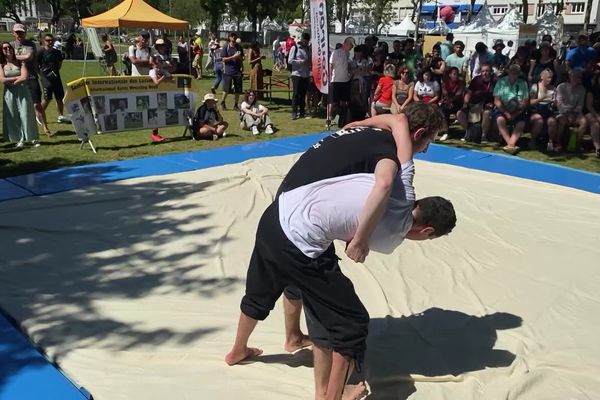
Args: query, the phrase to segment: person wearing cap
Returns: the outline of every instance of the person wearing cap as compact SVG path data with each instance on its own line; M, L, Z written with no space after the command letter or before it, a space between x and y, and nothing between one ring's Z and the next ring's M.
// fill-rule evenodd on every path
M203 70L202 70L203 46L202 40L200 35L200 31L195 32L195 38L193 42L192 50L195 56L192 62L192 66L196 72L196 79L202 79Z
M497 76L501 76L508 65L509 65L510 61L509 57L503 54L502 52L505 47L504 41L501 38L495 41L493 48L494 53L491 58L491 64L495 71Z
M568 70L575 69L575 68L590 69L595 61L597 56L596 50L589 46L589 42L587 34L582 34L578 36L577 47L569 50L566 55L566 65Z
M241 47L237 42L238 38L236 32L230 32L228 37L229 41L227 45L223 49L223 58L222 58L224 66L223 73L223 97L221 103L221 108L226 111L226 100L233 87L235 99L233 109L239 111L239 98L242 92L242 84L243 52Z
M131 76L137 76L148 75L150 70L150 64L151 52L148 46L149 40L149 32L143 30L137 38L136 43L130 46L128 50L128 56L131 63Z
M149 72L149 76L156 85L159 85L162 81L171 79L172 75L171 75L175 70L175 65L165 51L167 47L164 39L160 38L155 41L155 47L156 53L150 58L150 64L152 67ZM151 135L151 140L154 142L161 142L165 140L163 136L159 134L158 128L153 128Z
M462 41L455 41L454 44L454 52L446 57L445 61L448 69L454 67L458 68L463 79L465 79L468 60L464 53L465 45Z
M495 107L493 117L497 124L499 132L506 145L503 150L510 154L516 154L519 150L517 143L524 130L525 126L526 113L529 102L529 88L526 81L520 78L521 70L520 66L515 64L511 64L508 69L508 74L498 80L494 89L494 103ZM509 127L512 125L512 133Z
M226 136L226 131L228 124L223 118L216 106L216 99L214 94L209 93L204 96L202 105L198 109L193 119L192 129L192 133L195 139L218 140L218 139Z
M470 75L471 79L479 75L480 73L480 66L485 63L492 64L492 54L488 51L488 47L482 42L478 42L475 47L475 51L471 57L469 63Z
M58 123L65 123L70 122L64 116L64 106L63 102L64 92L63 85L60 74L60 69L62 65L63 57L61 52L53 47L54 42L54 38L52 34L46 33L43 39L43 47L38 50L36 59L43 89L43 96L42 107L45 111L53 97L55 97L58 113Z
M42 95L38 79L38 71L36 57L37 52L35 43L31 40L26 38L26 27L22 24L14 24L13 29L13 35L15 40L12 44L15 51L16 59L25 63L28 71L28 78L25 84L29 88L37 121L42 127L48 137L54 136L48 127L45 112L42 106Z

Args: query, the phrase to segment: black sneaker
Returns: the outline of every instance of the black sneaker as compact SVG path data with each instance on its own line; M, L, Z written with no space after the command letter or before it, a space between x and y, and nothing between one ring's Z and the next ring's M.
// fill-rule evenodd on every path
M227 110L226 105L224 101L221 101L220 106L222 110Z
M296 113L292 113L290 118L293 120L296 120L297 119L297 115Z
M216 90L214 87L210 89L212 94L216 94Z

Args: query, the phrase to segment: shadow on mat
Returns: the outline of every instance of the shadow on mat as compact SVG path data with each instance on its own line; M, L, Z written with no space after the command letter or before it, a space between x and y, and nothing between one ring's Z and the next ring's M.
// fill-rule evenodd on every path
M497 331L519 327L523 321L520 317L507 313L497 313L479 317L455 311L431 308L422 313L400 318L387 317L371 319L365 363L359 378L368 380L373 394L370 398L380 400L404 400L417 390L409 375L422 375L428 377L440 377L451 375L447 380L451 380L463 373L497 367L507 367L514 361L515 355L505 350L492 349L497 339Z
M28 333L28 327L35 326L32 339L43 349L52 348L51 360L58 363L73 351L92 346L113 352L149 349L164 343L191 345L204 336L220 330L221 326L209 323L187 329L161 321L163 317L177 311L169 309L160 302L161 296L186 294L197 301L198 311L184 317L192 319L202 316L203 300L240 289L244 279L227 273L219 263L221 246L233 240L231 233L225 232L200 200L215 196L229 186L235 187L248 178L241 176L222 180L211 180L207 182L183 182L166 178L156 181L139 180L126 185L121 182L86 187L69 193L0 203L0 234L2 251L0 255L0 304L4 312L14 318L12 324ZM18 360L0 366L0 395L7 382L29 364L17 347L1 348L6 342L0 341L0 354L13 351ZM105 303L121 302L121 312L108 312ZM148 297L154 300L142 314L135 308ZM173 241L182 237L186 238L183 245L170 245ZM112 173L99 168L97 175ZM95 171L84 171L88 176ZM134 318L122 318L128 314Z
M248 363L257 362L255 363L278 364L283 364L294 368L301 367L307 367L311 368L314 366L312 348L304 348L292 354L288 353L284 353L268 355L261 355L247 362Z

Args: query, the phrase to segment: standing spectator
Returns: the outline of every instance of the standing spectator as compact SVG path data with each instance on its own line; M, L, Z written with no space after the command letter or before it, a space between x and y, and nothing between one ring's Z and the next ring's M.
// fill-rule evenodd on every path
M192 49L195 56L193 60L192 65L196 73L196 79L202 79L203 70L202 72L203 66L203 52L204 52L202 40L200 35L200 31L195 32L195 38L193 42Z
M46 115L41 103L42 99L42 95L38 80L38 73L36 56L37 56L36 46L33 41L25 38L26 34L26 30L24 24L14 24L13 29L13 35L15 39L12 45L16 59L25 64L28 74L28 78L25 84L30 91L37 122L41 125L48 138L54 136L47 124Z
M213 55L214 59L214 68L215 78L213 82L213 85L211 89L212 94L216 94L216 91L221 83L223 75L223 48L228 44L224 41L217 45L217 47L214 51Z
M510 58L508 59L512 58L513 54L514 47L514 43L512 40L508 40L506 46L506 48L501 52L506 56Z
M505 47L504 43L502 39L499 39L495 41L493 48L494 52L491 58L491 63L496 75L496 76L500 76L504 74L504 70L507 68L510 63L510 60L508 56L504 55L502 51Z
M465 44L461 41L456 41L454 44L454 53L450 54L445 60L447 68L455 67L459 69L460 74L463 79L466 77L466 73L468 62L468 58L464 55Z
M69 122L64 116L64 106L63 102L64 94L63 84L61 79L60 70L62 65L63 57L61 52L53 47L54 39L52 34L45 34L43 41L43 47L38 50L37 57L37 65L40 72L40 76L43 89L43 96L42 107L45 111L49 103L54 95L57 106L58 114L58 123L64 123Z
M190 58L189 54L190 46L189 42L185 39L183 35L178 36L177 51L179 59L177 70L180 73L184 73L188 74L191 73L190 66Z
M240 107L241 120L240 125L242 129L251 131L254 136L258 135L260 133L259 129L264 128L266 134L270 135L274 133L272 122L268 114L269 110L258 102L256 92L251 90L246 93L245 98Z
M530 92L530 120L532 125L531 132L531 139L528 146L531 150L535 149L536 141L543 129L545 122L548 129L549 141L547 147L547 151L553 151L553 143L558 142L557 137L557 122L554 104L555 100L555 88L552 83L554 75L551 69L546 69L541 72L539 81L531 85Z
M349 103L350 112L352 121L361 120L367 115L369 107L369 98L371 93L370 80L370 75L372 70L373 62L371 58L366 56L367 50L366 45L362 44L355 47L353 59L350 64L350 68L352 77L351 84L351 99Z
M588 113L586 116L589 125L596 156L600 159L600 79L597 74L593 79L586 97L586 106Z
M402 63L404 59L403 49L402 42L399 40L394 40L393 43L393 52L389 53L388 57L391 63L398 65Z
M526 81L528 76L530 65L530 53L528 47L524 46L519 46L516 51L515 56L511 60L510 64L512 65L514 64L519 66L521 72L520 77Z
M248 60L251 68L249 76L250 80L250 89L257 93L260 98L262 98L262 90L264 89L263 78L263 71L262 60L266 58L265 56L261 56L260 51L260 47L258 42L253 42L248 51Z
M444 74L446 70L446 64L444 60L440 55L440 45L436 45L432 48L430 68L432 73L432 79L436 81L441 84Z
M309 83L311 60L311 56L309 50L310 35L306 32L302 34L301 39L297 44L290 48L287 61L291 68L291 75L293 87L292 108L291 119L294 120L298 118L305 118L305 105L307 92Z
M463 106L465 87L464 82L460 78L458 68L452 66L449 70L447 75L442 83L442 94L440 104L441 109L445 116L448 123L450 123L451 115L455 115ZM439 140L444 140L448 137L446 132Z
M207 72L210 68L214 68L214 53L215 49L219 46L219 41L215 33L211 32L209 34L209 38L208 47L209 53L208 57L207 62L204 68Z
M502 150L510 154L516 154L519 150L517 142L522 134L525 127L526 110L527 110L529 95L529 89L526 81L520 78L521 70L518 65L512 64L508 69L508 75L500 79L496 84L494 90L494 101L495 107L494 116L501 136L507 144ZM513 128L512 133L510 129L511 124Z
M289 55L290 49L296 45L296 42L293 36L289 36L286 40L284 46L284 55L286 62L286 66ZM291 71L291 67L289 65L287 69Z
M568 70L579 68L584 70L592 68L592 64L596 62L596 56L597 58L596 50L589 46L588 36L584 34L578 35L577 47L569 50L566 55L566 63Z
M72 59L73 57L73 52L76 40L76 36L74 32L72 31L70 32L69 32L66 38L65 53L66 58L68 59Z
M423 70L417 75L418 79L414 89L414 102L423 102L437 104L440 98L441 92L440 84L436 81L432 80L431 74L431 70Z
M392 98L393 95L394 79L396 75L396 67L392 64L386 64L384 71L384 75L379 79L373 98L373 102L371 106L371 117L379 114L391 112Z
M351 87L349 66L350 52L354 46L354 39L351 37L346 37L341 48L334 50L331 54L329 61L330 65L331 77L332 103L328 105L329 109L329 118L334 118L336 111L340 116L338 122L339 127L343 127L345 124L348 103L350 101ZM327 126L331 124L331 120L327 120Z
M450 54L452 54L454 47L453 43L454 37L453 33L448 33L446 36L446 41L440 44L440 55L443 60L447 60L446 59Z
M399 74L400 78L395 81L392 91L392 114L399 114L413 101L414 93L414 83L410 78L410 70L402 64L399 69Z
M216 99L213 93L209 93L204 96L203 103L197 110L193 119L192 130L195 139L218 140L218 139L226 136L226 131L228 124L223 118L216 106Z
M151 64L152 68L149 72L149 75L155 84L159 85L162 81L172 79L172 74L175 70L175 65L171 60L167 52L167 46L164 39L156 39L155 46L156 53L151 58ZM166 139L160 134L158 128L154 127L151 134L151 140L154 142L161 142Z
M149 74L151 53L149 46L148 48L149 34L147 31L142 31L138 37L136 43L130 46L128 50L128 56L131 63L131 76L146 76Z
M457 113L457 120L465 131L465 140L476 142L486 143L490 133L492 124L492 112L494 104L494 89L495 83L492 77L492 67L488 64L482 64L480 67L480 75L476 77L471 81L468 89L464 97L463 106ZM480 124L481 130L473 133L470 128L470 124Z
M278 35L272 44L272 52L273 64L274 66L277 62L278 58L278 54L281 44L281 35Z
M530 66L528 76L528 82L538 82L541 77L541 72L547 70L552 71L552 83L556 82L555 81L556 74L560 67L556 58L556 53L548 42L542 42L539 49L536 53L535 58L530 59Z
M404 54L405 58L405 66L410 70L411 79L415 79L417 71L417 64L422 58L421 54L414 49L414 41L412 38L408 38L405 42Z
M480 68L482 64L492 64L492 54L488 51L488 47L482 42L477 42L475 48L475 52L473 53L469 62L470 75L471 79L479 75L480 75Z
M558 111L558 132L557 139L558 143L553 143L555 151L561 151L563 146L569 142L570 136L570 127L578 127L575 139L575 150L580 152L580 145L581 139L587 128L587 121L583 114L583 110L586 94L585 89L581 83L583 71L581 68L574 68L569 71L569 81L561 83L556 90L556 103Z
M28 73L27 64L18 60L15 56L15 51L12 45L7 42L2 42L2 52L0 55L0 81L4 86L2 129L5 140L15 143L17 148L22 148L26 142L30 142L35 147L39 147L39 136L34 114L33 104L30 91L27 85L28 79Z
M105 63L110 75L114 76L118 75L117 70L115 65L117 61L117 54L113 44L109 37L106 33L101 34L101 39L103 44L102 51L104 55Z
M226 99L233 87L235 98L233 109L239 111L239 106L238 106L240 94L242 93L242 74L243 62L242 60L243 54L241 46L237 42L238 38L236 32L230 32L228 36L229 42L223 49L223 57L222 59L224 64L223 75L223 97L221 103L222 110L226 110Z

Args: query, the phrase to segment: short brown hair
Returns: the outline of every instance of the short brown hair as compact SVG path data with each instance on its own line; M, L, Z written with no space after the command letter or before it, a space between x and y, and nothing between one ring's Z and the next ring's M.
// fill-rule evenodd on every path
M415 206L419 209L414 222L417 224L435 228L432 236L437 237L449 234L455 226L457 220L454 208L451 202L444 198L437 196L423 198L416 201Z
M446 132L448 128L446 120L444 115L438 106L429 103L421 102L413 102L407 105L403 111L408 120L410 133L412 133L421 128L425 130L425 136L436 136L440 133Z

